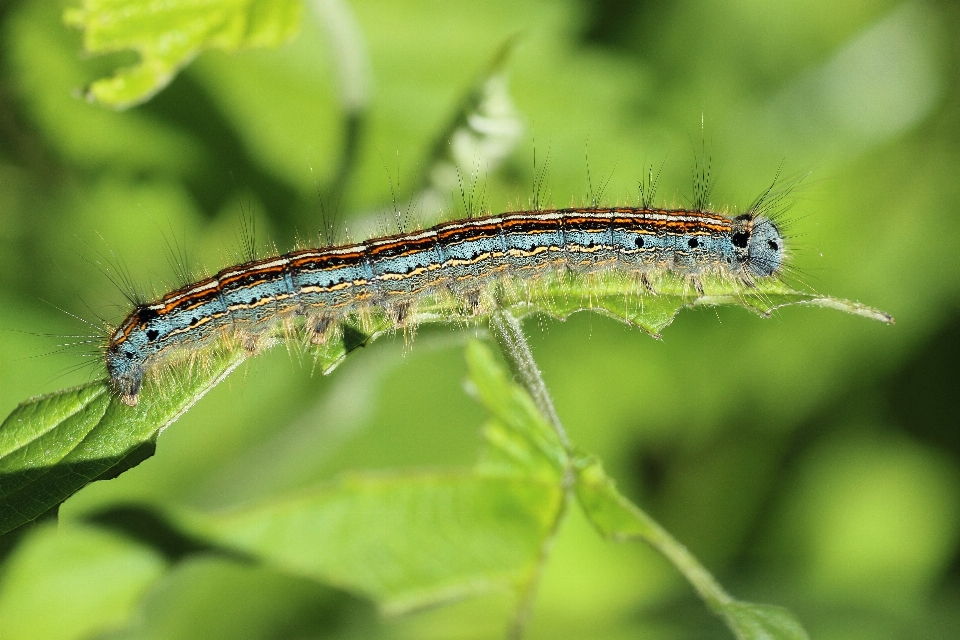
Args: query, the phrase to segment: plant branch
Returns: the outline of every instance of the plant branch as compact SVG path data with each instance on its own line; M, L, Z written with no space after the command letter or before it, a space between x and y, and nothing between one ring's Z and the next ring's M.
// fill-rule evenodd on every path
M572 455L572 445L557 415L553 402L535 362L519 321L506 310L498 310L490 316L490 329L513 373L531 396L543 416L550 422L568 455Z
M714 612L723 615L723 608L734 600L689 550L647 514L635 506L634 516L642 523L644 531L639 535L642 539L669 560L694 588L698 594Z
M569 504L573 497L576 476L574 467L572 446L556 412L553 402L537 366L519 321L507 311L502 309L491 314L490 329L513 373L532 398L543 416L549 421L566 453L562 479L563 498L556 513L548 534L542 542L537 561L521 591L517 610L507 635L509 640L518 640L523 636L535 605L538 585L558 531L565 517Z

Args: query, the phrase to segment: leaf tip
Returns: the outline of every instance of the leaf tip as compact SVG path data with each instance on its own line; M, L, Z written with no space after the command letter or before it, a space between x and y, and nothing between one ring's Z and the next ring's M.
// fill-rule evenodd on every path
M883 311L862 304L857 302L827 297L819 297L800 303L835 309L870 319L877 320L883 323L891 325L895 325L895 320L893 316Z

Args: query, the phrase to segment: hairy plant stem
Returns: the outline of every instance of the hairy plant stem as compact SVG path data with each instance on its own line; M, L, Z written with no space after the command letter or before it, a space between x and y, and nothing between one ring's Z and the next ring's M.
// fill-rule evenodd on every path
M563 497L547 535L541 545L537 561L521 591L517 609L507 634L507 639L516 640L522 638L531 617L536 600L537 588L554 542L574 494L575 480L574 457L570 440L558 417L551 397L535 361L519 321L507 311L500 310L492 314L489 324L490 330L513 373L532 398L541 413L553 427L565 451L562 481Z
M683 544L678 541L658 523L642 510L634 506L634 515L642 524L644 530L639 537L666 558L686 579L705 603L718 615L725 616L724 607L734 601L712 575Z
M551 423L567 453L571 454L571 443L556 413L553 402L535 362L519 321L507 311L500 310L492 314L490 321L490 329L512 371L531 396L543 416Z
M491 315L489 328L514 375L531 396L541 413L553 427L566 452L563 473L564 498L557 512L548 535L541 546L537 562L521 592L516 613L506 637L515 640L522 637L534 608L538 584L560 526L575 492L576 473L575 466L576 456L566 432L558 417L551 397L535 361L519 321L507 311L501 310ZM726 618L725 606L734 601L688 549L641 509L631 503L629 507L643 527L639 537L669 560L693 587L698 594L714 612Z

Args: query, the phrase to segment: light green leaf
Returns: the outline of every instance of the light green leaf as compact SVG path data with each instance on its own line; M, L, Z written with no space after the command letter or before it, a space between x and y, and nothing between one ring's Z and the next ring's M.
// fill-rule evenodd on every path
M184 527L219 544L249 554L289 571L372 597L387 611L398 612L493 590L512 589L528 574L563 498L559 486L522 477L488 475L464 471L390 474L350 474L332 485L297 496L223 515L195 514L181 517Z
M472 469L402 473L352 473L331 484L303 493L227 514L181 513L178 517L185 528L220 545L264 560L287 571L370 596L386 610L397 612L492 590L512 590L527 580L538 559L541 546L550 533L564 499L559 466L564 450L523 389L511 382L486 345L473 340L468 347L467 357L473 389L495 417L484 433L487 441L481 462Z
M211 548L261 560L282 571L371 596L384 611L398 612L489 591L514 591L528 580L539 560L543 542L551 534L565 498L553 461L558 457L556 440L524 391L511 382L486 345L472 343L468 352L472 382L478 395L494 414L496 438L487 441L485 459L498 458L502 464L479 463L474 469L396 473L354 473L312 490L228 513L209 513L185 510L166 513L192 541L201 538L214 543ZM55 398L62 414L76 414L94 404L87 398L106 395L98 388L77 400L67 394ZM142 525L126 531L129 520L105 513L88 521L136 536ZM162 514L128 509L123 513L162 520L141 520L165 525ZM108 410L116 404L106 397Z
M564 510L568 459L565 447L525 390L511 380L486 345L473 340L466 349L472 388L493 415L484 433L487 442L480 462L471 470L347 474L332 484L224 514L185 510L168 514L188 536L206 539L222 550L258 559L287 572L371 597L384 611L397 613L491 591L525 591L539 571L545 543L554 535ZM621 540L640 538L660 550L684 575L708 604L741 639L805 638L803 628L781 608L739 602L730 597L694 557L648 516L619 493L596 459L580 455L575 461L576 477L575 490L589 519L604 536ZM54 404L48 412L61 418L52 429L84 414L105 392L93 386L42 401ZM4 445L15 453L27 447L24 429L7 430ZM354 328L345 332L342 346L328 353L341 358L352 340L363 340L367 335ZM118 404L107 396L107 412ZM240 361L238 353L224 364Z
M54 255L63 243L53 240L58 236L74 238L79 229L95 225L106 230L112 207L123 207L128 217L130 198L143 202L140 196L127 195L124 199L115 190L121 182L124 188L144 193L159 189L168 194L180 193L181 186L173 184L172 177L196 176L210 159L202 142L181 128L169 126L141 110L130 110L120 115L91 104L81 103L71 94L95 78L97 64L78 56L75 34L61 23L62 2L26 2L12 6L5 27L6 57L12 85L17 87L18 104L36 132L66 165L89 171L99 171L106 167L121 169L106 176L74 195L77 201L67 205L55 232L45 243L45 255ZM139 172L168 175L172 180L162 185L124 182L121 176ZM166 205L179 207L171 215L192 213L192 208L181 201ZM102 210L104 197L114 204ZM116 233L118 227L110 226L111 232Z
M587 517L602 535L611 539L623 541L635 539L643 540L665 556L684 576L710 608L721 617L739 640L806 640L809 636L791 613L781 607L737 601L730 596L686 548L674 539L657 523L618 491L613 481L604 471L599 461L589 456L583 456L576 461L577 473L576 491L580 503Z
M169 83L180 69L207 48L234 51L244 48L276 46L288 40L298 31L302 4L301 0L83 0L81 7L69 9L64 13L64 23L84 29L84 49L91 55L131 50L139 53L140 61L135 65L118 70L112 77L95 81L86 91L87 98L114 108L125 108L145 101Z
M600 462L591 456L584 456L576 459L577 473L576 491L578 499L585 513L598 532L605 537L617 540L627 540L648 537L654 533L656 525L644 512L634 505L617 490L614 482L605 472Z

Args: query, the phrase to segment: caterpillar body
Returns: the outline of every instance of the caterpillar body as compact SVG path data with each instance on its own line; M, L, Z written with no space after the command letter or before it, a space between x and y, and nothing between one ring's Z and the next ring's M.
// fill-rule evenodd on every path
M551 269L584 272L613 269L634 277L652 292L649 275L664 272L687 277L699 291L701 278L708 275L730 278L748 286L757 280L775 277L782 270L784 255L783 233L757 205L737 218L703 210L642 207L582 208L512 212L443 223L428 229L377 238L360 243L302 250L226 268L213 276L168 293L156 302L138 305L110 336L104 353L113 389L127 405L136 406L144 374L172 352L197 349L228 331L241 336L249 349L256 349L257 338L280 322L304 315L312 343L321 344L340 319L374 308L391 315L396 326L404 326L410 311L423 296L451 294L474 316L485 312L482 293L496 280L532 278Z

